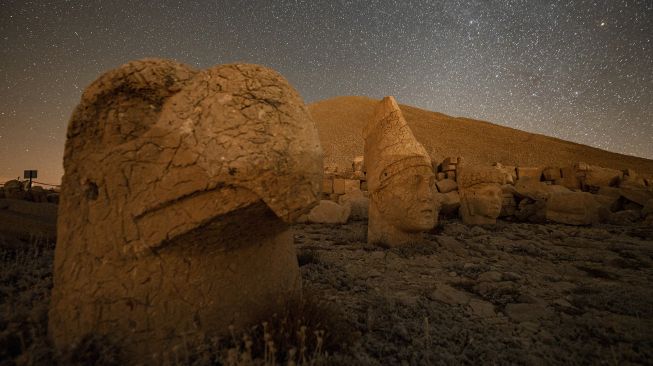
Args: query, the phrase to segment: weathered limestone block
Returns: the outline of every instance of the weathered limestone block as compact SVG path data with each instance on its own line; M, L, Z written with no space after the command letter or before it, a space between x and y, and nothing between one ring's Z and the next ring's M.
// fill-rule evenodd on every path
M354 190L359 190L361 186L361 181L356 179L333 178L333 193L340 195L350 192Z
M447 193L458 189L458 185L457 185L456 181L449 179L443 179L445 180L436 181L436 185L440 193Z
M581 189L581 183L577 175L577 173L574 167L563 167L559 170L561 170L561 178L554 181L554 184L563 186L570 189Z
M232 64L197 71L176 62L152 59L131 62L103 75L86 89L70 120L65 151L54 268L54 284L49 315L49 334L58 349L76 342L88 334L107 335L122 347L132 363L158 363L172 358L166 353L199 335L225 332L230 324L239 327L258 320L259 315L278 311L286 300L299 295L301 281L289 224L316 204L322 183L322 154L315 125L300 96L279 73L257 65Z
M368 242L391 246L399 246L408 244L421 238L421 233L434 227L437 223L439 206L435 199L435 177L431 160L426 150L415 138L393 97L385 97L378 105L372 120L371 119L363 132L365 142L364 157L367 173L367 180L370 197L368 232Z
M536 201L539 200L546 200L549 196L552 191L557 190L562 190L567 191L569 190L562 186L552 185L548 185L543 182L537 180L531 179L521 179L516 182L515 187L516 192L519 197L522 198L526 197Z
M322 193L329 194L333 193L333 179L331 178L323 178Z
M599 204L595 199L592 194L585 192L557 192L551 194L547 202L546 209L546 219L554 222L575 225L588 225L599 222Z
M459 163L460 158L458 157L448 157L443 160L442 164L443 168L444 166L455 165ZM454 169L452 170L455 170L455 166Z
M597 166L590 165L584 170L581 169L582 173L581 178L581 182L584 186L589 188L596 187L596 188L604 186L617 186L622 178L623 174L621 171L613 169L605 168Z
M354 179L346 179L344 182L344 194L355 191L360 190L360 180Z
M366 193L359 190L354 190L343 195L339 197L338 203L342 206L349 206L351 211L349 217L354 220L368 220L369 199Z
M348 205L341 205L329 200L321 200L317 206L312 209L308 215L308 221L312 223L331 224L344 224L348 221L350 214L352 208Z
M334 178L333 181L333 193L338 194L344 194L345 192L345 179L341 178Z
M503 200L503 195L501 187L504 181L504 174L494 167L483 167L461 166L458 182L461 202L460 213L463 223L470 225L482 225L495 224L497 218L500 214Z
M517 174L517 180L521 180L525 178L534 180L539 181L542 175L542 173L543 169L539 167L518 167L516 168Z

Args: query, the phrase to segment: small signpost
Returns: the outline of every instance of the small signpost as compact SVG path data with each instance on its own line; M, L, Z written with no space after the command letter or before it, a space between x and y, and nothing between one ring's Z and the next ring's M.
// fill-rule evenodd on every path
M31 189L32 183L32 179L38 178L37 177L37 170L24 170L24 179L29 179L29 183L28 187L30 187Z

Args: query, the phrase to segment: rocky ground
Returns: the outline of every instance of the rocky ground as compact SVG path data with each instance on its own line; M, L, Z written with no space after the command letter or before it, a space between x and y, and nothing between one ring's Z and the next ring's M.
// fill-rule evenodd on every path
M352 335L350 348L327 360L327 364L344 365L513 364L602 364L615 365L648 364L653 356L653 228L613 226L581 227L501 222L494 228L469 228L456 221L445 221L422 242L409 247L389 249L366 244L366 222L351 222L346 225L295 225L295 239L305 288L334 306L344 318ZM0 365L27 364L51 364L53 355L46 336L47 312L51 279L53 242L25 238L21 249L7 242L0 246ZM85 349L92 356L70 363L121 364L113 358L111 348ZM219 364L214 357L208 364Z
M384 249L365 244L366 224L361 222L340 226L305 225L296 227L296 240L305 286L315 289L340 307L361 336L352 352L357 364L384 365L457 364L604 364L615 365L646 364L653 360L653 227L580 227L499 222L495 228L468 228L456 220L443 223L421 243L405 248Z

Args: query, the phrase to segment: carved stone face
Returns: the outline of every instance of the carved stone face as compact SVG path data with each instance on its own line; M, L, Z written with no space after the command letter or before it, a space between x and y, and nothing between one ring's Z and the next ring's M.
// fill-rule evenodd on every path
M384 185L376 192L376 203L380 212L388 223L403 231L412 232L424 231L433 228L437 221L437 204L435 198L435 177L431 168L426 166L418 166L408 168L397 173L388 179Z
M482 183L465 189L463 203L466 207L469 215L483 217L491 219L495 219L500 215L502 204L502 193L501 189L497 184L487 183Z

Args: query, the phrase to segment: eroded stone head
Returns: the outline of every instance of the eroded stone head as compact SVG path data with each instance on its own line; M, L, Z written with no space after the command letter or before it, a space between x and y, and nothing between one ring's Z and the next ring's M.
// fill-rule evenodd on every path
M386 97L379 104L372 119L364 129L365 147L364 159L367 171L368 190L370 191L370 207L368 229L368 242L377 242L391 246L402 245L417 239L415 234L434 228L437 221L439 207L435 199L435 178L430 157L424 148L415 138L393 97Z
M300 97L278 73L257 65L225 65L199 71L168 61L146 60L133 62L106 74L88 88L72 119L66 151L63 204L78 207L91 218L112 213L103 223L124 236L125 251L141 252L194 229L218 217L261 200L281 219L290 222L316 203L321 173L321 151L315 127Z
M503 172L493 167L461 166L458 182L461 203L460 214L464 224L475 225L495 224L501 212L502 204L502 194L501 185L504 180Z
M51 336L58 347L78 340L89 332L114 336L135 354L133 361L148 363L151 355L165 352L180 341L181 334L224 330L228 324L245 324L296 293L300 287L300 276L288 223L317 204L322 178L322 154L315 126L298 93L275 71L256 65L233 64L197 71L175 62L163 60L140 60L108 72L86 89L69 125L59 210L58 239L55 255L54 286L49 320Z

